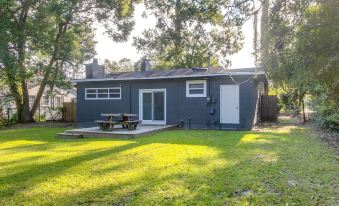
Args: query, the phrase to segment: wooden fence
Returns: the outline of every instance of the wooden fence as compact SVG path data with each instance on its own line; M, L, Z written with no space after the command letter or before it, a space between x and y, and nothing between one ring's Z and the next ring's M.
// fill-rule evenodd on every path
M277 121L278 112L277 101L277 96L273 95L261 95L260 100L260 120L263 121Z
M77 117L76 108L76 102L65 102L63 103L64 109L62 116L64 121L69 122L76 122L76 115Z

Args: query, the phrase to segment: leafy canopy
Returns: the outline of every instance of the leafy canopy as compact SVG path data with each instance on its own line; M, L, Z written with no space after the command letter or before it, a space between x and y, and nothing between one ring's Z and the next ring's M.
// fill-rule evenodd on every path
M134 3L139 1L129 0L71 0L67 1L61 0L35 0L17 1L5 0L0 2L0 62L4 66L3 77L15 101L18 111L19 120L27 122L32 120L46 86L49 85L52 87L57 84L63 84L65 79L77 73L79 68L83 65L84 61L92 57L95 53L94 29L93 24L98 22L104 25L112 39L116 41L125 41L134 25L133 19ZM37 82L41 85L38 92L37 97L32 107L29 106L28 89L28 84L32 81Z
M134 38L134 44L139 51L152 61L154 65L159 68L171 68L201 66L208 66L208 64L214 65L221 61L225 63L229 63L226 57L240 50L242 44L241 42L243 38L241 31L241 27L244 21L248 16L251 10L252 1L243 1L243 3L235 5L229 0L214 0L200 1L178 0L145 0L146 11L146 15L153 15L156 19L156 23L155 28L145 30L141 36Z
M325 126L331 125L339 130L339 95L339 37L338 33L339 29L339 1L333 0L320 0L286 1L280 0L274 2L271 8L270 16L268 26L268 36L269 41L266 48L264 48L263 64L268 74L275 84L280 87L300 104L303 100L306 94L310 94L313 100L314 109L318 112L318 116L324 121Z

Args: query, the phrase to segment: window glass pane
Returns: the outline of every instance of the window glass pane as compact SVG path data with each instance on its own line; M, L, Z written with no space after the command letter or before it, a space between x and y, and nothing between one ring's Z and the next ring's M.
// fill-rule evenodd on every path
M152 93L143 93L142 101L144 102L142 102L143 108L143 120L152 120Z
M120 94L109 94L109 98L120 98Z
M96 94L87 94L87 98L96 98Z
M120 88L100 88L96 89L87 89L86 92L86 98L93 99L97 99L95 98L102 99L120 99L121 97L121 92ZM60 103L61 105L61 101L60 99Z
M204 89L190 89L189 92L191 94L204 94Z
M46 96L44 96L43 99L43 105L48 105L49 103L49 98Z
M153 120L164 120L164 108L165 110L164 103L165 105L164 96L164 92L154 92L153 99L154 97L153 103L154 101L153 110L154 108Z
M108 98L108 94L98 94L98 98Z
M55 107L54 102L54 97L51 97L50 101L51 103L51 107L54 108Z
M108 89L98 89L98 93L108 93Z
M88 89L87 88L86 93L96 93L96 89Z
M35 102L35 96L29 96L29 101L33 102L34 100Z
M189 84L189 88L198 88L203 89L204 88L204 84L203 83L200 83L196 84Z
M55 97L55 101L54 99L55 102L54 103L56 107L59 107L61 105L60 102L60 97Z
M120 89L109 89L109 93L120 93Z

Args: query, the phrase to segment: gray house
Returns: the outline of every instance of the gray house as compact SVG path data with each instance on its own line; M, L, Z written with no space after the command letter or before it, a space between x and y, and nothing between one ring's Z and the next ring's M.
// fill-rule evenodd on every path
M178 125L182 127L203 129L207 128L214 129L251 129L257 120L258 96L262 93L267 93L267 80L265 74L261 71L257 71L253 68L225 70L221 67L203 68L187 68L168 70L152 70L144 63L140 71L117 73L106 75L103 68L95 59L92 64L86 64L86 78L75 80L77 91L77 121L80 126L92 126L95 120L102 119L101 113L133 113L138 114L139 120L142 120L142 124L159 124Z

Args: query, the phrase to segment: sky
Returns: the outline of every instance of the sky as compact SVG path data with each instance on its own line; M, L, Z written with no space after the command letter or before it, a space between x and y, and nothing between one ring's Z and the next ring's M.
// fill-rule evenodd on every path
M97 57L101 63L105 59L114 60L116 61L122 58L128 58L132 60L132 61L136 61L140 59L142 55L137 52L136 48L132 46L134 36L140 36L143 30L148 28L152 28L155 24L155 18L148 18L146 19L141 16L145 8L142 4L136 6L135 14L134 18L136 23L134 29L131 34L128 41L123 43L117 43L111 40L105 32L105 29L100 25L96 25L96 30L97 28L95 39L97 42L96 47ZM253 33L252 18L243 25L243 33L245 38L243 48L237 53L229 57L232 62L231 68L239 68L254 67L254 59L252 54L253 52Z

